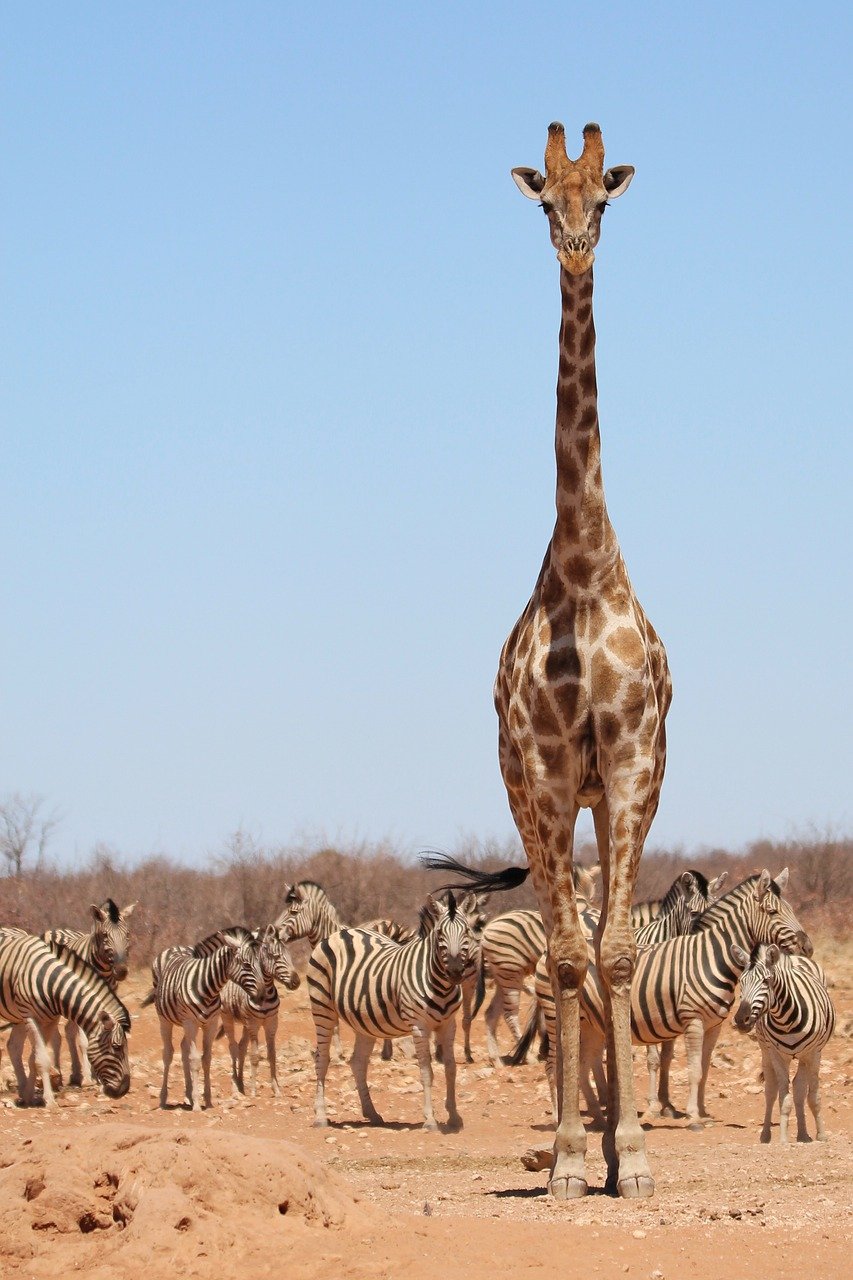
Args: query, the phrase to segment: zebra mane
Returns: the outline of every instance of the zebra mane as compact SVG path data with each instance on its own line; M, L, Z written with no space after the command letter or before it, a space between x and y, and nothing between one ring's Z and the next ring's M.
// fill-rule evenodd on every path
M696 916L692 926L691 933L699 933L712 927L726 916L728 905L732 900L746 896L746 890L755 886L761 878L761 873L755 873L742 881L720 897L703 912ZM778 897L782 897L781 891L776 881L770 880L769 889Z
M120 922L121 917L121 913L119 908L112 898L108 898L100 904L100 909L108 915L111 923L116 924Z
M77 975L99 989L99 993L111 1000L117 1008L112 1015L127 1033L131 1029L131 1021L129 1012L110 986L90 964L64 943L58 941L51 949L54 956L63 964Z
M297 882L293 887L304 888L311 888L316 890L328 899L328 895L326 891L318 882L308 879Z

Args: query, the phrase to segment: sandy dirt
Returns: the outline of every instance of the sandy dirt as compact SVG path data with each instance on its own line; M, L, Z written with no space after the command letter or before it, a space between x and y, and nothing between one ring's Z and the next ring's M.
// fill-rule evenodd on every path
M664 1280L725 1275L738 1280L836 1277L848 1273L853 1155L853 953L817 950L829 973L840 1024L824 1055L821 1077L829 1141L781 1148L757 1141L763 1103L758 1046L725 1026L709 1080L709 1104L716 1121L701 1134L688 1133L682 1121L656 1120L647 1128L647 1143L658 1190L653 1200L629 1203L604 1197L599 1135L590 1134L591 1195L581 1201L558 1205L545 1194L545 1175L525 1172L518 1157L530 1145L549 1145L552 1131L542 1065L496 1070L487 1065L481 1021L474 1030L475 1064L459 1066L458 1094L465 1129L457 1133L423 1133L418 1066L399 1051L387 1065L375 1053L370 1072L374 1099L388 1126L379 1130L362 1124L348 1064L332 1064L326 1088L332 1127L313 1130L312 1032L305 987L287 998L279 1040L280 1099L272 1097L263 1061L257 1099L232 1098L225 1040L216 1043L213 1109L196 1115L183 1109L179 1053L172 1068L172 1108L159 1110L160 1040L153 1009L134 1017L132 1091L117 1103L88 1090L64 1090L56 1113L16 1107L5 1053L0 1071L0 1276L44 1278L71 1275L157 1279L168 1276L409 1277L574 1274ZM134 1016L148 976L140 972L122 989ZM673 1093L687 1096L683 1052L677 1049ZM644 1054L636 1053L638 1097L645 1097ZM437 1068L436 1099L443 1099L442 1068Z

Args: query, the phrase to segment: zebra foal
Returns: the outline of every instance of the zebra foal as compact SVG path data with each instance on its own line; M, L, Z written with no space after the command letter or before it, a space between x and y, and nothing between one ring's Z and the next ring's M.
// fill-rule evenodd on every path
M273 1095L280 1096L281 1091L277 1080L275 1040L278 1023L280 999L276 984L280 984L290 991L298 988L300 981L287 948L279 939L275 927L270 924L260 939L259 961L263 985L259 993L253 996L231 979L227 980L221 991L221 1022L228 1039L232 1065L232 1080L235 1090L241 1094L245 1094L244 1069L248 1049L251 1074L250 1092L253 1097L257 1095L257 1070L259 1058L259 1031L263 1028ZM242 1025L242 1035L238 1042L234 1025L238 1020Z
M255 939L225 932L195 945L200 949L214 948L200 957L187 947L168 948L156 957L152 967L153 989L143 1002L143 1006L153 1001L158 1014L163 1048L163 1078L160 1095L160 1108L167 1106L169 1074L173 1057L173 1027L180 1026L183 1031L181 1047L186 1097L193 1111L200 1110L202 1105L199 1089L199 1065L203 1075L203 1100L206 1107L212 1106L210 1070L213 1041L218 1030L221 1005L220 993L227 980L231 979L251 996L258 996L265 984L260 970L259 945ZM200 1055L195 1041L200 1029L202 1037L202 1047Z
M815 1120L817 1140L822 1141L827 1138L821 1111L819 1080L821 1054L835 1027L835 1012L821 967L810 958L782 953L777 946L758 947L750 956L735 944L731 949L735 962L744 969L740 981L741 1002L733 1020L736 1028L743 1031L754 1029L761 1049L765 1089L765 1115L760 1137L762 1143L770 1143L772 1111L777 1098L780 1106L779 1140L787 1145L792 1098L790 1091L790 1065L795 1058L799 1062L793 1083L793 1099L797 1122L797 1142L811 1142L806 1123L805 1104L807 1100Z
M41 1037L63 1017L76 1023L86 1035L86 1051L93 1076L110 1098L122 1097L131 1085L127 1037L131 1026L128 1011L101 976L75 952L60 946L58 955L40 938L18 929L0 929L0 1022L12 1025L8 1048L15 1073L20 1100L27 1106L34 1102L35 1072L33 1063L28 1078L23 1065L23 1045L29 1033L37 1060L41 1058ZM48 1075L42 1071L46 1105L52 1102Z
M423 1085L424 1129L437 1130L432 1103L433 1078L429 1034L434 1031L441 1047L446 1086L446 1107L452 1128L462 1127L455 1096L456 1066L454 1054L455 1014L461 1002L460 984L477 968L480 947L467 913L476 911L476 898L471 893L459 905L451 892L443 903L431 897L421 911L419 934L409 941L400 944L367 929L344 928L321 941L311 953L307 978L316 1036L316 1069L315 1126L326 1126L325 1080L329 1064L331 1039L340 1019L356 1032L351 1064L363 1115L372 1125L385 1123L373 1104L367 1084L367 1068L376 1039L413 1036Z
M120 908L110 897L101 903L91 905L92 922L89 932L58 928L51 929L41 935L42 940L58 955L63 946L75 953L96 971L113 990L127 977L129 957L129 921L137 903ZM85 1034L73 1020L66 1023L65 1034L71 1061L70 1086L91 1086L92 1077L86 1052ZM52 1027L49 1040L55 1071L60 1074L61 1040L58 1022Z

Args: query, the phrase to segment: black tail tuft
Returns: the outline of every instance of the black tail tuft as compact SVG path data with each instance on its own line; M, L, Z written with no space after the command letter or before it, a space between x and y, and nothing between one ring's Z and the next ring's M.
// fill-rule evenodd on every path
M140 1002L140 1008L145 1008L150 1006L155 1001L155 989L151 988L144 998Z
M445 853L421 853L419 860L424 869L450 872L463 880L442 886L443 889L453 889L496 892L514 889L524 883L529 874L529 868L509 867L497 872L486 872L468 867Z

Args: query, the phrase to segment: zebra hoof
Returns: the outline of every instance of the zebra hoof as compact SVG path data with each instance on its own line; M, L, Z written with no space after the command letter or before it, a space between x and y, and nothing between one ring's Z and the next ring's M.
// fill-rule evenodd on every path
M704 1131L704 1125L699 1121L692 1121L687 1127L688 1131L695 1133L700 1133Z
M473 1064L475 1060L472 1053L469 1051L465 1051L465 1062L468 1064Z
M328 1119L324 1117L316 1117L313 1122L312 1127L317 1128L324 1128L328 1127Z
M455 1113L448 1116L447 1127L447 1132L460 1132L463 1128L463 1121L461 1115Z
M649 1175L636 1175L620 1179L617 1183L617 1190L619 1197L627 1199L636 1199L649 1198L654 1195L655 1185L653 1178Z
M426 1132L438 1132L438 1126L437 1122L433 1119L428 1121L424 1120L423 1129Z
M585 1178L561 1176L549 1179L548 1190L552 1198L559 1200L569 1200L585 1197L589 1188Z

